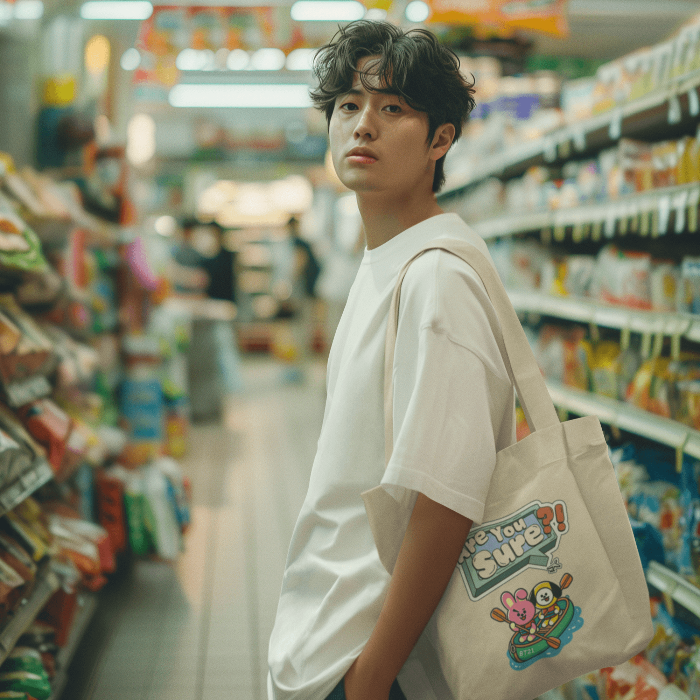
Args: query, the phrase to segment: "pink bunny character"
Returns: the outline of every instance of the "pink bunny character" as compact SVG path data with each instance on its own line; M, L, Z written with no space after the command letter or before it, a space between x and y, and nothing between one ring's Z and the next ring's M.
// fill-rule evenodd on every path
M508 592L504 592L501 597L501 602L507 610L507 618L510 622L510 626L513 631L524 628L529 627L530 634L524 633L519 638L519 642L532 641L536 630L536 625L533 621L536 613L536 609L533 603L528 600L528 594L526 590L522 589L517 589L514 595Z

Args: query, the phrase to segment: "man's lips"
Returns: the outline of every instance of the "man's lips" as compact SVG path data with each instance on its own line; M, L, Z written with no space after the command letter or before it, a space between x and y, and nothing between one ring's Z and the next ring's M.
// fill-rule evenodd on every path
M348 151L347 157L351 162L363 164L370 164L377 161L377 156L371 150L363 148L356 148Z
M377 159L373 157L369 156L357 155L348 156L348 160L355 163L368 164L374 163Z

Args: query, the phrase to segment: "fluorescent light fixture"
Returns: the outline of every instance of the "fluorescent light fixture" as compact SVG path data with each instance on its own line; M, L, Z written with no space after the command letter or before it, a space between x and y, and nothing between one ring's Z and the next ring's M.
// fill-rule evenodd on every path
M229 53L226 63L228 70L244 70L248 67L250 60L249 54L244 49L234 49Z
M132 47L125 51L120 60L120 64L123 70L128 71L136 70L139 66L141 62L141 56L138 49Z
M14 6L14 18L20 20L33 20L40 19L44 13L44 3L40 0L18 0Z
M7 24L12 20L13 14L13 5L9 3L0 2L0 26L3 26Z
M365 8L361 3L354 0L297 0L291 8L291 18L296 21L353 21L363 18L365 14Z
M293 50L287 57L286 62L286 68L289 70L299 70L308 71L312 69L313 59L317 51L317 49L303 48Z
M305 108L311 106L308 84L179 84L170 90L169 99L170 104L175 107L214 108Z
M428 5L420 0L414 0L406 6L405 15L410 22L415 22L417 23L425 21L430 15L430 9Z
M251 58L251 67L255 70L279 70L284 67L286 59L284 52L276 48L263 48L254 52Z
M377 8L371 8L365 13L364 19L372 21L382 21L386 20L388 14L386 10L381 9Z
M176 67L182 71L194 71L203 70L206 64L206 56L201 52L195 49L187 48L179 53L176 59Z
M80 14L83 19L96 20L143 20L147 19L151 16L153 9L152 3L147 0L91 0L82 4Z

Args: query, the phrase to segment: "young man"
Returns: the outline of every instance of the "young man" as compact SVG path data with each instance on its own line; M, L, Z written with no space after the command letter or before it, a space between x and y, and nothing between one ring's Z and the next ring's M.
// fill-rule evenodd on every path
M308 492L293 534L274 629L270 640L268 689L270 700L443 700L432 689L415 645L453 574L472 522L480 522L497 451L514 442L514 394L499 349L500 326L477 273L459 259L443 251L430 251L412 263L402 288L394 369L394 450L387 468L384 461L383 373L385 336L390 300L401 266L426 244L439 237L461 238L488 254L484 242L455 215L442 213L434 195L443 182L442 163L474 104L473 87L459 72L457 58L424 29L405 32L387 23L362 21L346 25L318 55L314 66L320 83L311 96L327 115L333 164L342 182L356 192L368 245L333 342L328 366L326 410ZM380 484L405 508L407 527L392 577L381 565L360 494Z

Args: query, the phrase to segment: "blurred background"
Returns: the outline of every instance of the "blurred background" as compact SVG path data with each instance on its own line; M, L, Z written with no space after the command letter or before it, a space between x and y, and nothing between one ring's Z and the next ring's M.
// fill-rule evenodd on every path
M646 653L615 669L603 669L547 694L547 700L700 700L700 249L698 236L700 197L700 3L686 0L291 0L154 4L148 0L0 0L0 697L42 700L263 700L267 652L290 535L306 490L324 410L326 359L365 245L355 195L341 185L330 162L325 117L309 106L312 56L343 24L361 18L430 29L459 56L462 72L475 77L477 108L446 162L447 184L437 198L445 210L457 212L484 237L523 322L561 417L596 414L601 417L648 581L656 633ZM528 434L519 411L518 437Z

